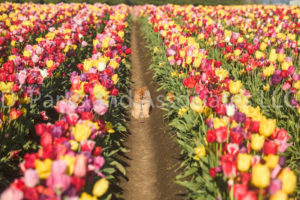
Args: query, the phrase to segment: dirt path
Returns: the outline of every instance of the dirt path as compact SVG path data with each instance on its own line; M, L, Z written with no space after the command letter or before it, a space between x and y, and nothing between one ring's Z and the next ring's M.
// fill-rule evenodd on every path
M141 123L131 117L128 126L130 134L126 140L125 145L130 151L127 155L129 160L124 161L128 164L127 171L127 180L121 180L120 186L124 191L124 200L170 200L183 199L178 195L182 192L182 188L174 183L173 182L176 175L175 170L179 164L178 158L179 154L179 148L172 138L166 131L163 119L163 112L161 109L154 107L148 120L147 118L144 123ZM156 92L157 85L152 82L153 73L147 69L151 63L151 55L146 47L145 41L141 35L140 26L137 22L133 21L132 25L131 48L133 50L133 54L131 58L132 70L132 81L134 82L132 88L147 86L151 93L152 101L156 104L156 98L160 94Z

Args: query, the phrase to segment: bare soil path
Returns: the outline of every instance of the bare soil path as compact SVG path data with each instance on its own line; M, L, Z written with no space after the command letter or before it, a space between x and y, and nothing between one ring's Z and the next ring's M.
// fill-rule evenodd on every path
M127 171L127 179L121 179L120 187L124 190L123 195L125 200L173 200L182 199L181 192L182 194L183 189L173 182L176 175L175 169L177 168L180 163L178 159L180 150L178 146L167 132L167 129L163 119L163 111L155 106L151 112L149 119L144 120L144 123L141 123L130 116L130 120L128 126L130 133L124 145L131 151L125 155L129 158L124 161L128 164ZM133 52L131 59L133 88L147 86L151 93L151 97L154 104L159 103L155 100L159 94L156 90L158 86L154 83L152 83L153 72L149 71L149 66L151 63L151 55L146 47L146 42L141 34L139 23L134 20L131 25L132 30L131 37L131 48Z

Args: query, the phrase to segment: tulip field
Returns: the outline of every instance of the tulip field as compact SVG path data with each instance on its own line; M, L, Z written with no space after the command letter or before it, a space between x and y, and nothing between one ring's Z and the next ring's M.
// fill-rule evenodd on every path
M115 189L121 176L126 176L126 168L118 157L129 152L123 145L128 131L128 107L119 102L130 93L132 83L130 54L135 54L130 47L131 24L133 20L141 25L141 31L148 44L146 48L152 53L152 63L150 68L154 73L153 80L159 84L159 90L164 93L163 109L169 132L173 134L181 150L180 168L173 182L187 189L183 199L254 200L275 200L300 199L300 6L269 6L255 5L233 6L181 6L168 4L163 6L146 5L138 6L74 3L45 4L19 3L0 3L0 91L1 99L0 122L0 200L77 200L122 199L122 192Z

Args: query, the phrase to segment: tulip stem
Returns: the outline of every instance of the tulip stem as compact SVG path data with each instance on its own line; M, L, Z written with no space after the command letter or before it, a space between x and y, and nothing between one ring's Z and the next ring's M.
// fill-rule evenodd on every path
M233 192L234 183L233 183L230 190L230 199L233 200L234 200L234 190Z
M259 198L257 199L262 200L263 200L263 189L261 187L259 190Z

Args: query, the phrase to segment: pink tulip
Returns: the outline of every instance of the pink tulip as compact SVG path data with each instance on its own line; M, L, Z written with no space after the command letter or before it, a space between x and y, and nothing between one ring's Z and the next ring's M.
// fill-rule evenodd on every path
M108 105L102 100L100 99L96 101L93 103L93 108L96 113L100 115L104 115L107 111L108 109Z
M36 171L37 170L31 169L29 169L25 171L24 176L24 182L27 187L33 187L38 183L39 179L38 175Z
M75 125L77 122L79 118L79 117L76 113L72 113L67 115L67 120L68 124L73 125Z
M281 170L282 169L279 164L272 170L271 174L271 178L274 179L277 177Z
M76 158L75 166L74 171L74 175L80 177L84 177L86 175L87 169L87 157L85 155L81 154L79 155L77 155Z
M59 160L57 160L52 163L51 172L53 174L61 174L65 173L67 166L65 162L66 161Z
M47 180L47 187L49 187L53 189L54 190L60 190L60 192L63 192L68 189L69 185L70 187L71 180L70 176L65 174L52 174Z
M282 181L280 179L276 179L272 181L269 187L269 192L272 196L274 194L279 190L281 190L282 186Z
M33 63L37 63L39 60L39 58L35 53L32 57L32 61Z
M104 157L100 156L98 156L94 158L94 160L93 164L96 170L100 169L103 165L104 165L105 161Z
M291 83L290 82L286 82L282 85L282 89L285 90L289 90L291 87Z
M176 63L175 59L170 59L172 60L169 60L170 65L175 65L175 61Z
M83 151L92 152L95 146L96 142L91 140L84 140L86 141L82 141L81 144L81 151Z
M82 47L85 47L89 44L85 41L83 41L81 44Z
M22 191L21 191L18 189L14 187L10 187L8 188L1 194L0 199L1 200L21 200L23 199L23 195Z
M17 78L20 84L23 85L25 83L27 76L27 74L25 70L20 71L17 75Z

